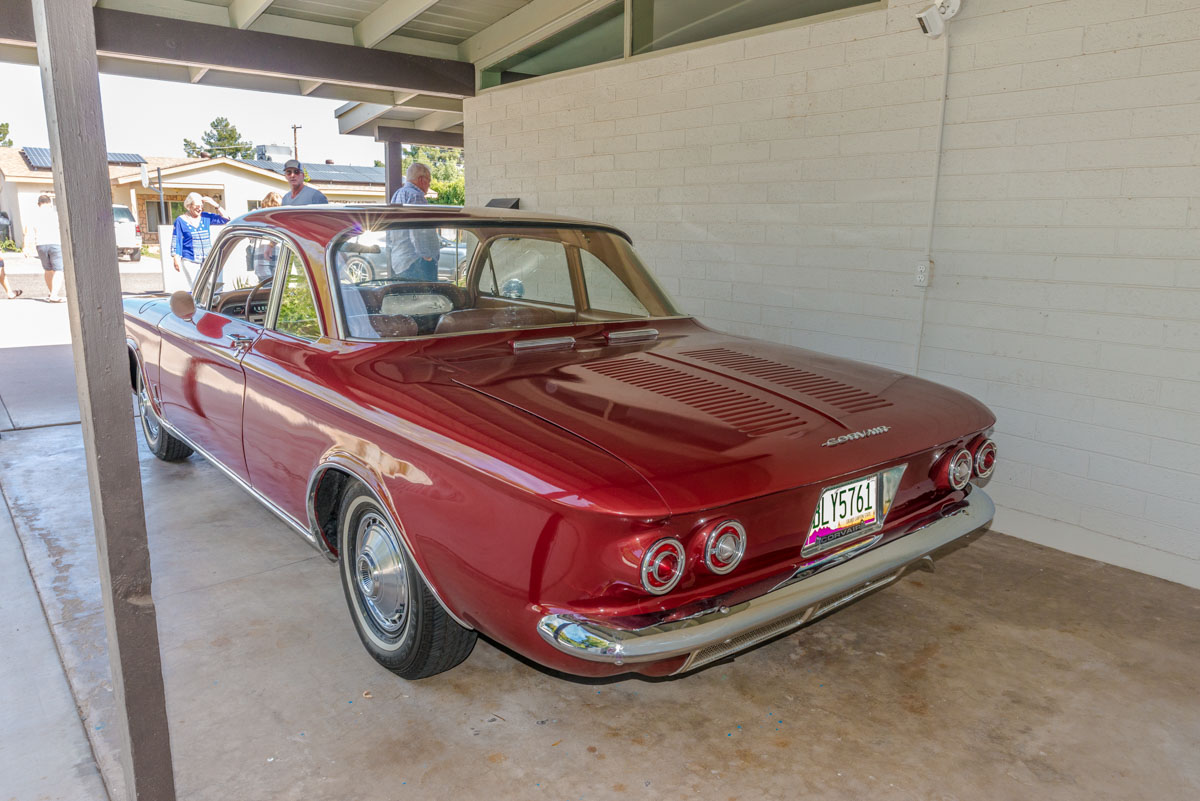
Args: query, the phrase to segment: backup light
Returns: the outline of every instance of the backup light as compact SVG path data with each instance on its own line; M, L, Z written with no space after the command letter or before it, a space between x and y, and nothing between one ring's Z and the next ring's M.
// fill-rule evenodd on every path
M655 543L646 551L641 564L641 581L644 589L654 595L662 595L673 589L682 577L685 563L684 549L681 543L673 538L666 538Z
M704 563L711 572L720 575L727 574L739 564L745 552L746 544L746 530L740 522L730 519L717 524L707 536L704 548Z
M947 461L946 476L947 483L955 490L961 490L966 487L972 475L973 465L973 457L967 449L961 448Z
M974 467L975 475L980 478L986 478L993 472L995 464L997 452L996 446L993 440L989 439L985 439L975 448L974 457Z

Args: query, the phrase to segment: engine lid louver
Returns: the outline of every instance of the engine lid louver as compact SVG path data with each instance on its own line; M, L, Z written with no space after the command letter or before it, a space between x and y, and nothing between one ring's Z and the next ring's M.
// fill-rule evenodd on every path
M892 402L871 393L808 371L723 348L711 348L702 350L684 351L679 355L746 374L793 390L807 397L849 413L858 413L892 406Z
M651 363L639 358L624 358L588 365L586 369L687 405L713 416L748 436L759 436L804 425L806 421L770 403L680 370Z

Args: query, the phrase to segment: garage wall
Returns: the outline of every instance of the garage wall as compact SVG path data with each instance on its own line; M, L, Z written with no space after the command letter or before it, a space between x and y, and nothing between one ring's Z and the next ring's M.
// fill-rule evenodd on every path
M1002 462L988 489L999 503L997 530L1200 587L1200 0L967 0L951 27L951 69L930 288L914 287L914 264L925 251L945 44L922 36L912 15L927 3L893 1L890 8L490 90L465 101L467 184L470 203L518 195L523 207L605 220L627 229L655 272L689 311L724 330L839 354L910 372L969 391L996 410Z

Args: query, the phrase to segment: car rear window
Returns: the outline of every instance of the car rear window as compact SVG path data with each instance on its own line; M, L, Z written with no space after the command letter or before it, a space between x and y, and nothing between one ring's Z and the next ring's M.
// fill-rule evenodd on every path
M136 222L135 218L129 208L121 206L114 206L113 210L115 221L120 222Z
M658 285L624 238L609 230L580 227L547 228L497 223L436 227L429 224L397 223L368 230L355 229L339 239L331 252L345 335L355 339L387 339L465 334L487 331L680 316L674 304Z

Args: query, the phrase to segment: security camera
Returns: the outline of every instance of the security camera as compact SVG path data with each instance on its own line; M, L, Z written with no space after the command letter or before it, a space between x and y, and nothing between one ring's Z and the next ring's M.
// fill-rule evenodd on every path
M945 31L946 23L957 14L961 7L961 0L937 0L934 4L924 9L915 16L923 32L931 38L939 38Z

